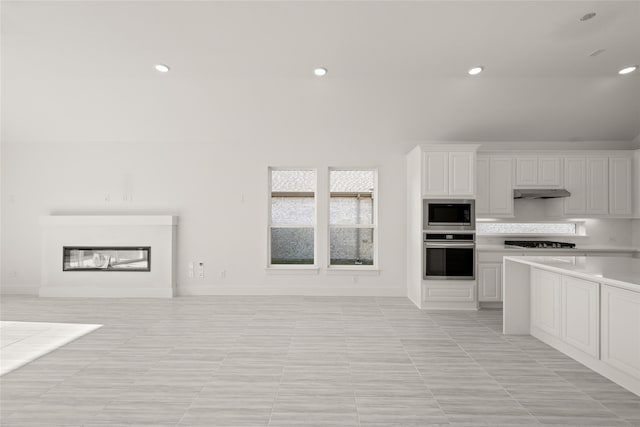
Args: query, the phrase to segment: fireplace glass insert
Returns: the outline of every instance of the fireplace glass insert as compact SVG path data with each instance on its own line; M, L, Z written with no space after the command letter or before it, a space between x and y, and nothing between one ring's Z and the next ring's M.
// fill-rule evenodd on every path
M139 271L146 272L150 271L150 247L65 247L63 249L63 271Z

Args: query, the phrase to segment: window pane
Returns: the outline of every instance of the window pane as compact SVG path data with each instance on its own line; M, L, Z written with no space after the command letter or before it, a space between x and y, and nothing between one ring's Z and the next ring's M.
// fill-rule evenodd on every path
M362 224L373 224L373 199L369 197L357 197L331 197L330 202L330 224L335 225Z
M272 197L271 202L271 223L274 225L313 225L315 214L315 199L312 197Z
M373 232L373 228L330 228L330 265L373 265L373 255L374 249Z
M477 225L477 233L482 234L566 234L577 234L577 228L575 223L506 223L480 222Z
M373 224L374 220L373 215L374 202L373 197L375 182L375 171L369 170L330 170L330 224Z
M349 192L372 193L374 189L375 179L375 171L371 170L330 170L330 190L332 193L337 192Z
M314 228L271 228L271 264L314 264Z
M315 189L316 175L315 171L309 170L271 170L271 192L283 192L298 193L302 192L309 193L314 193Z

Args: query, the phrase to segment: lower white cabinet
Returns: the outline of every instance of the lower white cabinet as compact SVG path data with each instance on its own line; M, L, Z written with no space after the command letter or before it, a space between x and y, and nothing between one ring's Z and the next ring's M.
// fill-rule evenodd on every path
M531 335L550 345L640 396L640 292L532 267L530 275L530 331Z
M606 285L601 285L601 360L611 366L640 380L640 292L635 292Z
M598 302L599 284L594 282L568 276L562 276L561 283L561 338L568 344L596 358L598 357L599 351L598 341L599 337L599 306Z
M478 275L478 300L481 302L502 302L502 263L478 263L478 267L477 271Z
M555 337L561 337L561 275L541 269L531 268L531 326Z

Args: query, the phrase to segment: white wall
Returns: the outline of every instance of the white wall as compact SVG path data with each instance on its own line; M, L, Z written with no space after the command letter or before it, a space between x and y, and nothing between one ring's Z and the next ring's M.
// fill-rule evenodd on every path
M329 129L300 139L299 130L292 136L274 136L244 129L237 139L222 138L196 142L98 142L99 138L89 142L14 143L2 141L2 261L1 283L3 292L36 293L40 282L41 215L60 213L69 214L106 213L172 214L180 217L178 229L178 293L185 294L259 294L406 295L405 274L405 155L418 141L400 141L372 132L353 133L337 138ZM266 271L267 205L268 201L267 166L297 166L318 168L320 178L326 180L326 168L330 166L379 167L379 258L381 270L379 274L334 273L326 271L326 236L321 230L319 236L319 262L322 270L316 274L292 273L274 274ZM632 246L631 220L590 220L588 244ZM553 201L517 201L516 208L517 218L545 219L559 211ZM189 261L205 262L205 279L187 278ZM519 143L520 148L536 148L524 143ZM636 224L636 247L640 227ZM123 196L130 196L132 201L124 201Z
M2 287L5 292L35 292L40 281L40 258L41 236L38 216L59 213L162 213L178 215L178 293L241 293L345 294L406 295L404 264L405 220L405 154L413 143L400 144L395 141L314 141L268 140L248 141L167 144L133 143L104 143L4 144L2 160L2 230L3 256ZM273 274L266 271L267 204L268 200L267 166L292 166L317 167L325 179L327 166L379 167L379 257L381 270L379 274L328 273L324 267L318 274ZM205 279L187 278L188 261L204 261ZM321 267L326 265L326 236L319 230L319 259ZM123 196L131 196L132 201L123 201Z

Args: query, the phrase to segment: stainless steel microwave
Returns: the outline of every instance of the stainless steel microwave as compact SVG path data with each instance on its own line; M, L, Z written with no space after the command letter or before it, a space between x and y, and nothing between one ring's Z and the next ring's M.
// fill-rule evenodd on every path
M423 230L471 231L475 230L475 200L447 199L423 199Z

